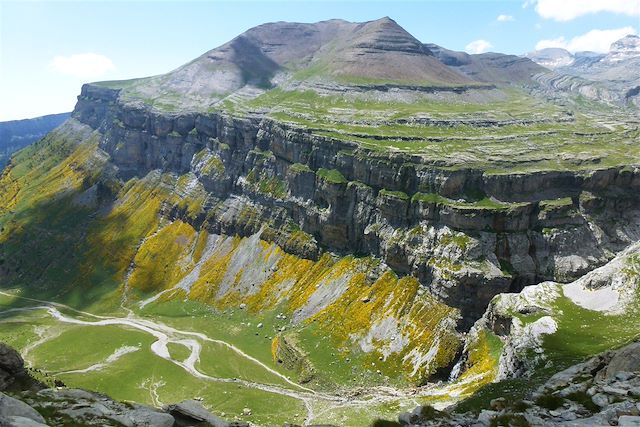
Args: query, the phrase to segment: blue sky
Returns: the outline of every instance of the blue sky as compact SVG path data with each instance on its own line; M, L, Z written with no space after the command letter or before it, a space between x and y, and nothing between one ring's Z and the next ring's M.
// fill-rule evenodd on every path
M301 1L161 1L112 1L108 2L10 1L0 0L0 121L72 110L82 82L140 77L167 72L234 37L249 28L265 22L280 21L312 22L334 18L356 21L365 21L390 16L421 41L436 43L453 50L488 51L521 54L540 46L563 46L573 50L603 50L617 36L640 31L640 0L593 0L411 1Z

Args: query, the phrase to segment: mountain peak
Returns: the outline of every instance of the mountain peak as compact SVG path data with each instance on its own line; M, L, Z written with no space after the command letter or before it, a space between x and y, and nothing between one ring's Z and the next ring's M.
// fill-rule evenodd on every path
M570 65L574 62L574 56L567 50L563 48L553 47L551 48L546 48L527 53L526 57L532 60L538 64L549 69L554 69Z
M358 26L351 41L356 47L386 50L393 50L417 53L425 53L422 43L414 37L402 27L389 17L384 17L377 20L366 22Z
M631 58L640 56L640 36L630 34L622 38L611 44L610 51L607 57L607 61L612 62L616 62Z

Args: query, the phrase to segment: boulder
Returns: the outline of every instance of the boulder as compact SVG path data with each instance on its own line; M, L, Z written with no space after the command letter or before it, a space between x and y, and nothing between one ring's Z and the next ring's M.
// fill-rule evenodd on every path
M174 417L177 425L192 425L192 423L207 423L214 427L240 427L249 426L249 423L237 422L228 422L212 414L199 402L195 400L186 400L179 403L167 405L163 408L166 411Z
M629 373L634 372L640 372L640 343L634 343L622 348L614 353L605 370L600 371L598 377L607 379L614 378L618 373L623 372Z
M619 417L618 422L618 426L623 427L640 427L640 416L636 416L624 415Z
M45 420L37 411L27 404L19 400L6 395L4 393L0 393L0 417L10 418L11 417L20 417L29 419L37 423L45 424Z
M0 343L0 391L6 390L15 380L15 377L23 373L24 369L24 361L17 351L3 343Z
M43 424L33 420L29 418L18 416L12 416L10 417L0 417L0 427L47 427L47 424Z

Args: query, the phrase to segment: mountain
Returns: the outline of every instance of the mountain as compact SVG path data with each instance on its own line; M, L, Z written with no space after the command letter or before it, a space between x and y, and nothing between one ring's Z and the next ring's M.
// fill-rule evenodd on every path
M627 35L612 44L609 52L604 60L606 62L610 62L612 63L636 58L640 56L640 36L634 35Z
M206 53L198 58L171 72L161 76L129 82L124 90L133 94L134 98L158 99L160 103L174 104L177 97L188 108L211 105L248 85L263 88L272 87L276 81L288 80L292 83L303 81L310 84L355 83L372 83L381 82L411 85L450 86L470 84L471 80L445 66L425 47L390 18L383 18L379 20L362 23L352 23L340 20L333 20L310 24L278 22L262 25L249 30L225 44Z
M433 52L440 61L451 68L472 79L481 82L493 82L497 83L522 82L530 81L532 76L537 73L544 71L544 69L528 59L522 58L512 55L507 55L496 53L488 53L472 55L462 52L451 51L434 44L424 44L428 49Z
M557 68L571 65L574 62L575 58L570 52L562 48L545 48L543 49L534 51L526 54L526 57L538 64L544 67L552 70Z
M640 101L638 97L640 90L640 78L637 71L640 66L640 37L633 35L628 35L612 44L608 53L602 54L591 52L578 52L574 55L564 49L556 48L545 49L529 53L526 56L537 63L556 72L556 74L549 76L540 75L537 80L543 84L548 83L552 88L574 91L591 98L595 98L624 105L638 106ZM571 76L578 77L568 79L562 76Z
M53 129L61 124L70 117L70 113L62 113L60 114L48 115L31 119L19 120L0 122L0 170L7 164L10 158L11 154L41 138Z
M601 352L628 344L637 330L634 246L640 239L640 131L634 110L551 89L539 76L558 77L528 59L496 53L469 55L418 41L389 18L361 23L332 20L313 24L275 23L258 26L167 74L124 81L98 82L83 85L71 118L37 142L17 152L0 176L0 295L2 340L17 349L47 379L151 406L195 399L220 418L236 418L258 425L307 424L366 425L421 403L446 406L468 397L469 406L495 392L508 396L514 383L523 394L544 383L552 374ZM611 312L590 304L590 291L603 288L598 299L621 308Z

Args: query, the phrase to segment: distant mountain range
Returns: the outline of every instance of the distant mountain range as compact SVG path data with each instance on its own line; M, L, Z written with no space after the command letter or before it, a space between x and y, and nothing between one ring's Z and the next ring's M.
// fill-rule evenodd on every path
M12 154L22 148L38 140L69 118L71 113L60 113L28 119L0 122L0 169L2 169L8 162Z
M639 104L638 95L640 91L640 37L633 35L627 35L612 44L608 53L584 52L578 52L574 54L562 48L547 48L528 53L526 57L544 67L555 71L558 76L566 75L588 80L584 81L573 79L551 79L552 82L561 83L565 87L571 86L575 89L582 90L585 94L592 93L598 93L600 98L611 101L616 100L626 104Z

